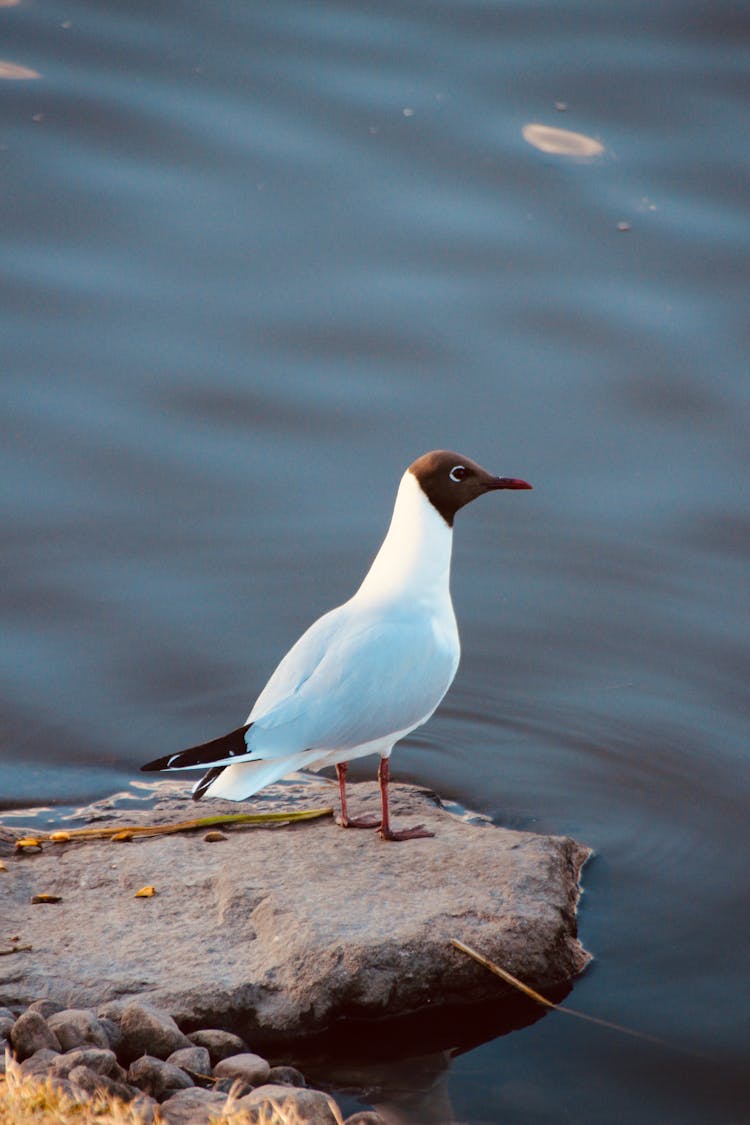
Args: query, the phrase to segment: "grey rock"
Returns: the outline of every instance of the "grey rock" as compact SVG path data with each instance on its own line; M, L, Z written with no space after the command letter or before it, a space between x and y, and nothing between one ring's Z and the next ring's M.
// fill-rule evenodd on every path
M21 1072L26 1076L46 1076L54 1060L58 1057L56 1052L48 1048L41 1048L21 1062L20 1067Z
M13 1023L17 1017L13 1014L12 1010L6 1007L0 1007L0 1020L5 1019L10 1019Z
M51 1089L56 1093L74 1101L80 1101L80 1091L66 1078L62 1078L54 1076L48 1076L48 1081Z
M268 1084L285 1085L301 1088L305 1088L307 1084L305 1079L301 1072L294 1067L281 1065L273 1067L270 1070L266 1080Z
M252 1086L260 1086L267 1082L270 1071L270 1065L264 1058L253 1053L244 1053L219 1061L214 1068L215 1077L237 1079Z
M76 1066L69 1073L68 1080L75 1088L91 1095L104 1093L126 1102L132 1101L133 1092L128 1085L116 1081L103 1074L94 1071L85 1066Z
M40 998L29 1004L27 1010L37 1012L46 1019L52 1015L64 1009L65 1005L58 1001L50 998Z
M130 1106L134 1121L137 1121L141 1125L152 1125L155 1118L155 1113L158 1103L155 1099L140 1091L133 1087L134 1095Z
M215 1078L213 1084L213 1089L226 1095L231 1093L233 1097L238 1098L250 1092L255 1088L250 1084L244 1083L237 1079L226 1077L224 1078Z
M341 1118L336 1105L332 1098L320 1091L309 1089L297 1089L289 1086L268 1084L257 1088L253 1092L237 1100L236 1107L247 1111L251 1122L267 1121L269 1113L276 1111L281 1119L303 1122L307 1125L339 1125Z
M123 1000L112 1000L99 1006L96 1010L97 1017L102 1021L106 1020L111 1021L119 1027L125 1010L128 1005L129 1001Z
M160 1059L145 1054L130 1065L127 1076L128 1082L160 1101L164 1100L178 1090L194 1086L192 1079L180 1069Z
M10 1031L16 1021L12 1015L6 1016L0 1015L0 1040L7 1040L10 1036Z
M248 1046L240 1037L232 1033L218 1029L203 1029L188 1034L188 1038L193 1044L204 1047L209 1051L210 1060L213 1066L223 1059L248 1051Z
M75 1048L63 1054L55 1056L50 1067L51 1073L59 1077L67 1077L75 1067L82 1066L96 1073L104 1075L123 1084L126 1080L126 1073L118 1063L115 1054L108 1049L90 1047L88 1048Z
M210 1075L211 1071L210 1055L207 1048L199 1046L191 1046L178 1049L167 1058L167 1062L182 1069L203 1075Z
M176 1050L193 1045L181 1031L172 1017L167 1013L147 1003L133 1002L127 1006L123 1013L120 1028L122 1036L119 1053L125 1062L131 1061L144 1054L160 1059L165 1059Z
M385 1119L374 1110L356 1112L345 1119L344 1125L388 1125Z
M21 879L4 886L3 915L15 933L35 932L33 959L0 958L0 992L8 1005L23 1004L42 993L79 1008L125 997L140 998L170 1012L182 1026L238 1026L255 1049L322 1030L339 1017L376 1018L496 998L499 1005L514 991L449 944L455 935L542 992L571 979L590 959L576 938L577 876L589 851L571 839L513 831L457 817L414 786L392 786L394 827L423 821L435 838L388 844L371 832L341 830L330 817L294 826L229 830L221 848L209 847L197 835L179 834L140 840L114 854L110 843L96 841L66 851L64 864L49 850L25 859L40 885L64 899L55 907L55 926L40 930ZM193 812L185 782L163 781L157 806L147 810L106 810L109 824L176 822ZM334 806L335 786L316 780L270 787L245 808L277 811L282 808ZM377 783L351 785L352 815L378 812ZM205 815L227 813L227 802L208 800L200 808ZM153 883L159 892L153 899L133 899L136 889ZM164 1058L186 1043L173 1041L166 1048L140 1047Z
M36 1010L28 1010L16 1020L10 1032L10 1042L19 1061L23 1061L42 1049L49 1049L56 1052L60 1052L60 1043L53 1031L49 1027L45 1018Z
M110 1048L117 1053L120 1048L122 1040L122 1033L119 1023L105 1017L100 1017L99 1021L105 1033Z
M109 1048L110 1042L106 1031L91 1009L66 1009L46 1017L48 1025L56 1035L64 1052L86 1044L102 1048Z
M226 1103L226 1095L194 1087L179 1091L163 1102L159 1108L160 1119L168 1125L208 1125L212 1118L216 1118Z

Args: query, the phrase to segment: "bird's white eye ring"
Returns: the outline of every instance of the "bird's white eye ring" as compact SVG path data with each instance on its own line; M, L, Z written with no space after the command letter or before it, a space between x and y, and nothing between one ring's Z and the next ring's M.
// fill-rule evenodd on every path
M464 479L467 471L464 465L458 465L453 467L449 474L451 480L457 483Z

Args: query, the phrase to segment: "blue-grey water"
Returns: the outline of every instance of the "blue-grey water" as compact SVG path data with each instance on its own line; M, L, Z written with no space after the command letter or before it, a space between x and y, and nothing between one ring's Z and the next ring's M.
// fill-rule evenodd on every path
M666 1047L553 1014L455 1057L444 1084L457 1122L732 1123L750 1120L748 969L748 629L750 332L750 9L730 1L434 0L118 3L113 0L0 1L0 349L2 538L0 807L69 806L128 787L142 761L237 726L278 659L310 620L353 592L383 535L400 472L422 451L444 445L534 484L535 491L490 495L458 516L453 585L465 656L452 692L434 720L394 754L393 770L510 826L574 835L597 851L585 873L580 935L597 960L568 997L573 1007L666 1040ZM586 157L538 149L530 123L583 134L602 149Z

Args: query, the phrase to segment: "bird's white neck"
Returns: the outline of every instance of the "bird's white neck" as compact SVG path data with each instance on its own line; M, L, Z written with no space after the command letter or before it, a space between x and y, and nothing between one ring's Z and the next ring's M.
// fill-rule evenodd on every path
M355 596L360 601L382 601L410 597L417 601L433 601L450 597L449 588L452 541L452 530L427 498L413 474L407 470L401 480L389 529L368 573Z

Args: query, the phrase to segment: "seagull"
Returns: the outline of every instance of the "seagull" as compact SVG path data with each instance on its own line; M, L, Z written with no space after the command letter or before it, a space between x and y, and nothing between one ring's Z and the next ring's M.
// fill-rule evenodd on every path
M460 643L449 583L454 517L459 510L486 492L504 489L531 489L525 480L492 475L471 459L451 451L434 450L413 461L400 480L389 530L364 580L350 600L324 614L307 629L278 665L240 728L205 743L152 761L140 767L143 771L208 770L193 788L193 800L208 796L240 801L294 771L336 766L341 805L340 825L346 828L378 828L383 840L400 841L434 835L421 825L396 831L391 827L388 796L390 755L395 744L430 719L451 685L459 665ZM348 813L345 785L349 761L378 753L382 819L351 818Z

